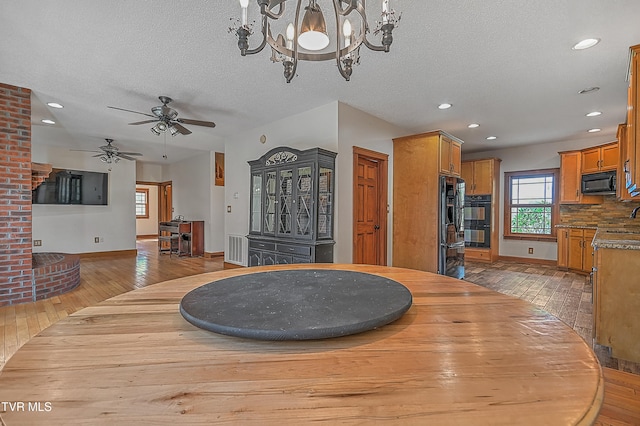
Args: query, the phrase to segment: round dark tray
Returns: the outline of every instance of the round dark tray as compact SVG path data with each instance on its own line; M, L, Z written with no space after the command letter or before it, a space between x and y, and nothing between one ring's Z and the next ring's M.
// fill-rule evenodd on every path
M307 269L263 272L228 278L206 284L193 290L184 296L180 305L180 311L183 317L195 326L221 334L263 340L300 340L319 339L349 335L373 329L392 322L401 317L411 306L412 296L408 289L401 284L389 279L365 273L335 270Z

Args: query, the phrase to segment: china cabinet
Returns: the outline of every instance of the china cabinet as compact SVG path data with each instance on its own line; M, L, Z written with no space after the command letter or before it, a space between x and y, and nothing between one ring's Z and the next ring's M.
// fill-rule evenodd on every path
M333 263L333 241L335 170L335 161L336 153L319 148L315 148L302 151L286 147L279 147L269 151L259 159L249 162L251 169L250 227L248 238L248 266L297 263Z

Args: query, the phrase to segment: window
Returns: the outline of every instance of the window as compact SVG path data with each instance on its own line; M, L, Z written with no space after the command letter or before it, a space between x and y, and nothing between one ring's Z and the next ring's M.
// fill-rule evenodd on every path
M149 218L149 190L145 188L136 188L135 202L136 204L136 218Z
M540 240L556 240L556 231L555 227L559 213L557 199L557 185L559 173L558 168L532 171L512 172L505 173L505 203L504 226L504 238L510 238Z

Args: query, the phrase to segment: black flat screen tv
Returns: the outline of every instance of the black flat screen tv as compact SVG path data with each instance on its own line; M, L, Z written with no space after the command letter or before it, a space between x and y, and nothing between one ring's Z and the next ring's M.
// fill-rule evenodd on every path
M108 173L63 169L53 168L48 178L32 191L32 204L53 204L76 205L108 205Z

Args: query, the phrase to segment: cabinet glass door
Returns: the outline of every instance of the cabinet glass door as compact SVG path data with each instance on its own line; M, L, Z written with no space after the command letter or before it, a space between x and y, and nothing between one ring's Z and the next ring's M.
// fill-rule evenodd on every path
M278 228L277 232L279 235L290 236L292 233L292 212L293 190L293 169L279 169L278 186L279 191L278 204Z
M264 226L263 233L269 235L275 235L276 211L276 171L265 172L265 203Z
M297 169L296 205L295 215L296 219L296 235L302 237L310 237L312 234L312 205L313 183L312 166L305 166Z
M318 203L318 238L332 238L332 222L333 210L332 206L333 184L333 170L325 167L321 167L319 173Z
M262 203L261 199L262 191L262 173L252 174L252 181L251 188L252 186L251 203L251 227L250 232L255 233L260 233L261 229L260 229L262 217Z

